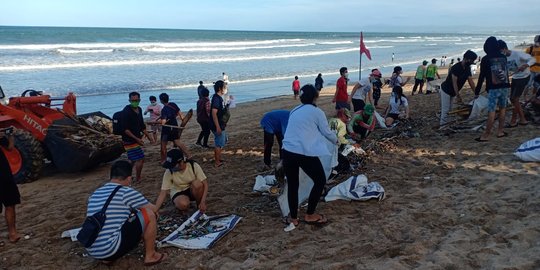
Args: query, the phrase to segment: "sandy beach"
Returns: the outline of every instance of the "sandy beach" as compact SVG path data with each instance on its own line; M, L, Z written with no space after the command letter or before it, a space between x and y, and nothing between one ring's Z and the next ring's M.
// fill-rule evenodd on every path
M208 215L233 213L244 217L235 229L209 250L182 250L172 247L160 249L170 257L152 269L456 269L540 269L540 189L538 185L540 170L538 163L522 163L512 153L520 144L540 135L539 127L531 124L507 130L511 135L504 138L491 137L490 143L479 143L474 140L480 133L445 133L431 127L438 126L439 94L410 96L412 83L404 87L411 109L410 130L418 133L419 137L395 137L382 143L376 141L393 131L377 129L364 144L374 146L359 169L353 174L365 174L370 181L378 181L386 190L386 199L382 201L354 202L341 201L321 202L317 210L330 218L330 224L320 228L305 224L290 233L284 232L279 208L274 199L251 192L259 166L262 162L263 134L258 122L264 113L276 109L290 109L300 103L289 95L240 104L231 111L232 117L227 127L229 142L224 151L225 166L218 168L213 167L213 150L193 147L199 131L199 125L193 119L181 137L191 148L195 158L203 167L209 182ZM79 244L59 237L62 231L80 226L84 218L87 198L93 190L108 181L110 164L104 164L90 171L74 174L65 174L48 170L39 180L19 186L23 203L17 207L17 228L24 237L16 245L8 242L5 222L0 222L0 269L143 269L141 246L109 267L89 257ZM163 170L159 164L159 147L147 146L142 180L133 186L154 202L160 189ZM318 104L330 118L335 113L331 100L335 88L329 85L321 93ZM161 209L162 219L179 216L170 203ZM388 103L390 89L385 87L381 100L383 107ZM472 93L467 84L462 92L466 101L472 99ZM274 146L274 162L278 161L277 150ZM159 231L160 239L167 235Z

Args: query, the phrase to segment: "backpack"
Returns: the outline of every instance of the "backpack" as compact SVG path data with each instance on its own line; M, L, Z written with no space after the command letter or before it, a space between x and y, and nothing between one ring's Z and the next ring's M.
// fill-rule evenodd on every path
M112 123L112 131L114 135L123 135L123 130L121 122L122 115L123 111L119 111L113 114Z
M400 76L393 74L388 83L388 86L389 84L390 88L392 88L399 85L400 87L400 85L398 81L398 77Z
M196 163L196 161L192 159L188 159L185 161L191 164L191 166L192 170L195 176L194 164Z

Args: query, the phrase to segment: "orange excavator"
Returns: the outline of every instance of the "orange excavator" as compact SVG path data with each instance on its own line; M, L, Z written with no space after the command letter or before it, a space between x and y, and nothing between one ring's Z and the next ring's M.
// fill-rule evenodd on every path
M16 182L21 183L32 181L38 179L47 160L53 163L55 167L64 172L76 172L91 168L101 163L111 161L119 157L124 151L120 137L112 134L112 123L109 117L100 112L96 112L82 115L76 115L76 96L70 92L66 97L54 98L49 95L43 95L41 91L29 90L24 91L20 97L12 97L7 101L3 91L0 86L0 130L14 130L15 142L15 149L9 150L0 146L7 158ZM57 105L52 103L58 101L63 101Z

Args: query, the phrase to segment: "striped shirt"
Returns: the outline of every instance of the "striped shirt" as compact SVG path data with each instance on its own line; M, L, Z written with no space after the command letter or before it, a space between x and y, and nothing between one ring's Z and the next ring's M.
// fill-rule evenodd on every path
M129 216L132 209L137 209L149 203L147 199L137 191L129 187L121 187L113 198L106 210L106 220L104 226L98 235L97 239L91 247L87 248L88 253L93 257L97 259L105 259L115 254L118 249L121 242L121 235L120 231L122 226ZM118 184L109 182L96 190L88 200L87 216L91 216L101 210L107 199Z

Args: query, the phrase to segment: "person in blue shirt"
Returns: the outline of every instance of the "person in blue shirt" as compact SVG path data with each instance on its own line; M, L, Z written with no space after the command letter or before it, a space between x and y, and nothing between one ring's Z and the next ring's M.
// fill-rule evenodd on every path
M289 110L275 110L270 112L265 113L260 122L260 124L264 131L264 163L267 167L267 169L271 169L271 157L272 149L274 142L274 136L276 137L278 144L280 148L280 160L281 158L281 151L283 136L286 130L289 118Z

